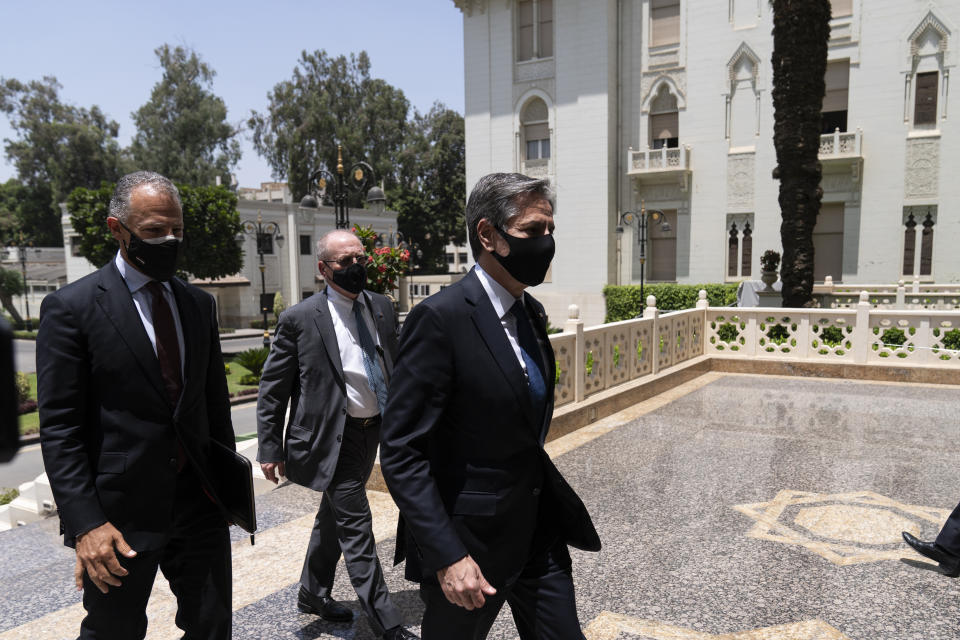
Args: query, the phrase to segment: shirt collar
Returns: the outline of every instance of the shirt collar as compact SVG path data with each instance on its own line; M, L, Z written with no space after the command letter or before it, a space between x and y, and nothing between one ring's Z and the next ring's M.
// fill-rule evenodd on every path
M364 297L362 293L354 300L347 297L334 289L333 287L327 286L327 293L328 299L336 305L346 309L351 310L355 302L359 303L362 307L364 303L363 301Z
M141 289L153 279L134 268L125 261L119 249L115 259L116 266L121 276L124 280L131 294L135 293ZM161 284L168 291L172 291L169 282L161 282Z
M522 300L522 294L520 298L514 297L510 292L488 274L479 264L475 264L474 268L480 282L489 297L498 316L501 320L508 313L517 300Z

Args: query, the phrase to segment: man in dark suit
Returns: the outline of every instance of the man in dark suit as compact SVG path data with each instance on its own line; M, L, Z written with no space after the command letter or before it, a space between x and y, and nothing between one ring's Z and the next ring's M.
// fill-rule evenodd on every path
M902 535L907 544L919 553L939 563L939 567L944 574L950 577L960 576L960 504L951 513L935 540L931 542L919 540L909 532L903 531Z
M16 454L19 444L18 406L15 379L13 336L10 327L3 318L0 318L0 462L10 461Z
M367 256L360 241L351 231L332 231L318 241L318 263L328 287L281 314L272 348L262 374L257 408L259 445L258 460L266 477L277 483L279 474L298 484L323 492L304 562L298 599L299 610L333 621L350 621L353 613L331 597L336 566L342 553L353 585L374 632L387 640L404 640L417 637L402 627L402 615L391 601L377 555L370 509L365 489L376 458L381 418L396 349L396 324L393 306L385 296L365 290ZM292 407L284 436L284 415L289 401Z
M177 253L184 231L179 192L167 178L151 172L135 172L120 179L113 194L106 223L120 246L116 258L98 271L47 296L43 301L37 344L38 394L43 460L59 512L65 544L76 549L75 577L87 612L80 629L80 638L143 639L147 624L145 608L159 566L179 603L175 622L187 638L228 639L231 635L231 563L228 525L217 504L216 478L211 475L207 456L214 440L234 450L234 437L213 297L174 276Z
M406 577L419 582L425 609L422 630L423 639L484 639L504 602L509 602L521 639L583 639L577 615L568 543L586 550L599 550L600 542L584 504L564 480L543 449L552 414L555 358L546 334L544 308L523 289L542 283L554 253L553 195L547 182L516 174L491 174L480 179L471 194L466 209L467 230L477 267L463 279L417 305L407 316L382 431L381 469L402 516L398 534L398 557L407 557Z

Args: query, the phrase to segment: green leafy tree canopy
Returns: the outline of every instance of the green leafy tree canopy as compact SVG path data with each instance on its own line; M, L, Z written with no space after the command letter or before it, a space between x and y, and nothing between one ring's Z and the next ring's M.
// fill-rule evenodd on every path
M242 249L235 239L241 232L241 224L237 208L237 195L224 187L178 185L183 209L185 233L178 264L182 275L188 274L198 278L218 278L237 273L242 268L243 258ZM67 205L73 227L80 237L80 253L96 266L105 264L115 256L118 246L105 224L114 185L104 185L98 189L77 189L68 196Z
M229 185L229 173L241 157L237 128L227 123L227 108L223 100L211 92L215 71L192 50L165 44L155 50L163 71L162 79L154 86L149 100L131 115L138 130L129 148L138 169L156 171L176 182L198 186L214 184L218 175Z
M355 55L331 57L323 49L310 53L303 51L291 78L278 83L268 95L269 105L265 113L252 112L248 121L255 149L270 165L275 179L287 180L295 201L310 191L309 177L314 170L323 168L333 173L337 165L337 144L342 144L345 166L361 160L368 162L388 189L395 184L394 162L404 143L409 103L402 91L382 80L370 77L370 61L365 51ZM361 205L362 195L352 201L352 207Z
M108 117L96 106L85 108L64 104L59 97L60 86L55 77L47 76L41 80L24 83L15 79L0 79L0 108L7 116L17 139L4 139L5 156L16 168L19 182L26 190L16 213L20 228L38 244L62 246L59 204L76 187L96 188L104 181L116 181L127 168L117 139L119 125Z
M397 186L389 191L388 197L391 207L398 211L398 227L408 241L417 244L422 253L418 260L418 273L446 273L445 245L451 241L460 244L465 242L466 231L463 215L466 189L465 170L465 137L463 116L439 103L435 103L427 115L416 112L408 132L406 145L398 157L399 180Z

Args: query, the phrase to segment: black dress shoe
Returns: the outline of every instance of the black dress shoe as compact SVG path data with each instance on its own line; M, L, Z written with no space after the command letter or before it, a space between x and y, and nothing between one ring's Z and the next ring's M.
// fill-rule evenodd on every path
M337 622L350 622L353 618L353 612L349 609L345 607L329 596L320 596L312 594L301 587L298 596L298 609L302 612L321 616L325 620Z
M938 562L941 570L946 575L952 577L957 577L960 573L960 557L953 555L937 545L933 542L927 542L919 540L908 532L904 531L902 535L907 544L919 553L924 556Z
M383 640L420 640L419 636L418 636L401 626L397 626L386 631L382 636Z

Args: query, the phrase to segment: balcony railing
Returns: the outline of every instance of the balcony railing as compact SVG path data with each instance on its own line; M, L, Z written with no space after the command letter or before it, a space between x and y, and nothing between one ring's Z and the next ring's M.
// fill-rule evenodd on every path
M858 128L855 132L840 132L838 128L831 134L825 134L820 136L819 152L818 153L820 160L857 158L862 155L861 150L862 131Z
M628 174L640 174L656 172L689 171L691 146L685 145L680 147L655 149L635 150L632 147L628 148L628 155L627 160Z

